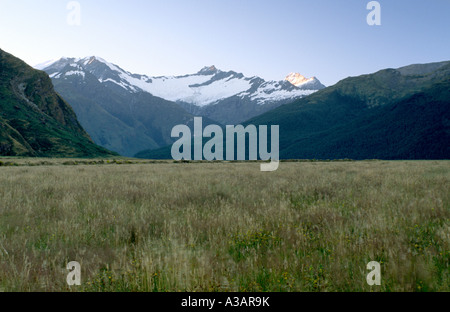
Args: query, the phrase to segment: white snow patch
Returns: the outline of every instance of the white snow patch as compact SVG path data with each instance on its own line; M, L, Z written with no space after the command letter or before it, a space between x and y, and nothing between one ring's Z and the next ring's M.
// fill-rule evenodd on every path
M123 71L121 70L116 66L114 64L110 63L103 59L99 57L95 57L97 60L103 63L109 67L112 71L121 72Z
M110 78L104 80L100 79L99 78L99 82L103 83L106 82L111 82L118 85L128 91L131 90L135 92L137 91L135 87L134 89L134 86L125 84L124 82L118 82Z
M85 73L82 71L69 71L65 73L65 76L69 76L76 75L83 76L81 77L85 78Z
M259 105L263 105L269 102L274 101L278 101L303 97L311 94L317 91L313 90L296 90L290 91L277 89L272 83L263 84L254 94L252 94L250 98L253 100L257 100Z
M249 81L242 79L232 79L229 77L214 82L208 85L192 87L195 85L200 85L205 83L212 79L215 74L207 75L193 75L182 77L162 77L152 78L150 83L148 77L134 78L124 73L120 73L120 77L131 85L136 87L153 95L172 101L181 101L194 104L199 106L203 106L211 104L223 99L230 97L247 90L251 87Z
M189 103L195 104L199 106L205 106L216 102L220 100L228 98L245 91L249 90L251 86L250 82L244 79L233 79L225 78L225 79L216 81L208 85L202 86L194 89L196 93L189 97L184 98L179 100Z

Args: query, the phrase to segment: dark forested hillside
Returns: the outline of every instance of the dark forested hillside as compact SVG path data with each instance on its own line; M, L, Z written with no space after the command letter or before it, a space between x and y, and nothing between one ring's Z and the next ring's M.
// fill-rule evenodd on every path
M30 156L89 157L113 155L114 154L105 149L96 145L80 125L73 110L54 90L51 80L46 73L32 68L12 55L0 50L0 156Z

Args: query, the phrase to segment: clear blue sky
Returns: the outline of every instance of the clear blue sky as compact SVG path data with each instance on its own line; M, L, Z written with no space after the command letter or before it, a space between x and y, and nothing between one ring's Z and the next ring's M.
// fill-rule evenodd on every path
M396 67L416 63L450 60L450 0L380 0L382 8L382 26L368 26L366 22L368 0L155 0L79 0L81 7L81 26L70 26L67 22L67 0L0 0L0 48L19 57L31 65L66 56L80 57L97 55L131 72L152 75L175 75L193 73L208 65L214 65L223 70L236 70L248 76L258 75L267 80L281 80L290 72L298 72L306 76L317 76L325 85L331 85L344 78L372 72L389 67Z

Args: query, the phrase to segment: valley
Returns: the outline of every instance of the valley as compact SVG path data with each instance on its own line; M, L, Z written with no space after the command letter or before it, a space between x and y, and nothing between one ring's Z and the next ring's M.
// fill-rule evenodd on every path
M85 1L0 1L0 293L3 305L36 304L37 300L19 300L13 293L56 293L110 293L96 301L102 310L140 301L151 310L162 305L166 310L258 308L284 312L310 305L325 309L324 303L335 309L356 305L350 297L372 303L374 293L449 293L450 289L450 45L444 30L450 28L450 1L208 1ZM398 297L400 306L415 305L417 301ZM93 308L92 301L85 304L80 300L75 305Z

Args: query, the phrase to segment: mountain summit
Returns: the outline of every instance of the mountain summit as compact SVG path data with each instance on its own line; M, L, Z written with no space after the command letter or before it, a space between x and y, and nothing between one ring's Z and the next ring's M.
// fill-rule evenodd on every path
M313 89L315 89L319 90L324 88L324 87L316 77L308 78L307 78L302 75L298 73L291 73L284 79L297 87L303 87L307 86Z
M213 74L215 74L219 72L219 70L213 65L211 66L206 66L199 71L198 74L208 75Z

